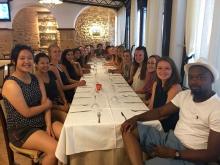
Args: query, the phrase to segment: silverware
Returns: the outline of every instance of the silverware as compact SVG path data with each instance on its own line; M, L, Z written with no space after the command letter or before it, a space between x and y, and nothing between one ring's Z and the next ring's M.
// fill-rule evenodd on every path
M90 104L74 104L71 106L88 106Z
M97 112L98 122L99 123L101 123L101 119L100 121L101 116L101 112Z
M148 110L137 110L131 109L131 111L136 112L145 111L146 112Z
M137 102L126 102L126 101L123 103L142 103L144 102L139 102L141 101Z
M90 110L84 110L80 111L72 111L68 113L74 113L85 112L92 111Z
M121 112L121 114L124 118L126 121L127 119L123 112Z
M124 97L136 97L138 96L132 95L121 95Z
M91 98L93 97L85 96L82 96L78 97L73 97L77 99L80 98Z

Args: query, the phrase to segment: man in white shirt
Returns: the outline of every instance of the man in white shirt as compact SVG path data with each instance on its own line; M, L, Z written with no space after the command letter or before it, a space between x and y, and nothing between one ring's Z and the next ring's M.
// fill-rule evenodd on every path
M203 59L199 59L197 62L185 65L185 71L188 75L188 81L190 90L183 91L178 94L168 103L164 106L133 117L123 123L121 129L122 134L126 150L133 165L143 165L142 150L148 153L153 153L153 158L145 161L145 164L156 165L160 164L167 165L165 164L174 165L183 164L188 165L199 164L203 164L207 162L215 161L220 155L220 99L212 89L212 83L218 79L218 74L217 70ZM161 132L152 127L140 124L137 124L137 121L146 121L160 119L176 112L179 111L179 120L176 125L175 130L168 133ZM138 127L138 137L131 131L136 127Z

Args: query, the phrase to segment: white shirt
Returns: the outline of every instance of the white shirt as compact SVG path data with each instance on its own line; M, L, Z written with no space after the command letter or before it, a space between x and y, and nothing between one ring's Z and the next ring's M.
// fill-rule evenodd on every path
M138 90L142 89L145 85L145 79L143 80L140 79L141 67L139 66L134 76L133 75L133 80L132 87L134 91L137 90ZM137 95L141 98L145 98L145 94L139 94Z
M179 92L171 101L174 105L180 108L179 116L179 120L176 125L174 133L177 138L182 142L182 144L188 148L195 149L207 149L208 139L210 129L217 132L220 132L220 99L216 94L207 100L203 102L197 103L193 101L193 98L190 90Z

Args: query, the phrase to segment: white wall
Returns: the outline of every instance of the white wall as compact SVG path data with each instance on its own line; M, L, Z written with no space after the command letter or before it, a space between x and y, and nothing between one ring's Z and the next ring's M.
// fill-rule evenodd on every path
M74 25L76 18L77 20L78 12L79 14L81 10L87 6L83 5L80 5L68 3L64 3L60 5L57 5L57 7L53 9L51 9L52 14L53 14L57 21L59 29L60 28L74 28L75 25ZM11 29L13 20L18 12L22 9L26 7L36 5L40 5L38 2L38 0L27 0L29 1L21 0L14 0L10 2L11 12L11 22L0 22L0 28L7 28Z

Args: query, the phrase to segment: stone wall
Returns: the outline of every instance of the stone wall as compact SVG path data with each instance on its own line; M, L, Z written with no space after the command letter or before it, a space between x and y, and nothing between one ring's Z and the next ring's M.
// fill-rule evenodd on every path
M37 50L39 47L39 43L38 22L37 18L38 19L36 10L33 8L24 8L17 14L14 20L12 25L13 29L13 36L14 44L18 44L16 43L22 44L26 44L32 46L32 48Z
M97 43L101 43L105 44L107 42L111 42L109 43L114 44L115 38L115 20L116 12L112 9L105 8L99 7L90 7L86 9L78 16L75 27L76 30L75 41L76 46L84 45L89 44L93 44L95 47ZM96 25L96 28L100 28L97 30L93 30L95 31L91 32L91 28Z
M12 35L13 31L12 29L0 29L0 58L4 58L4 55L7 55L7 57L10 53L13 43L13 39Z

